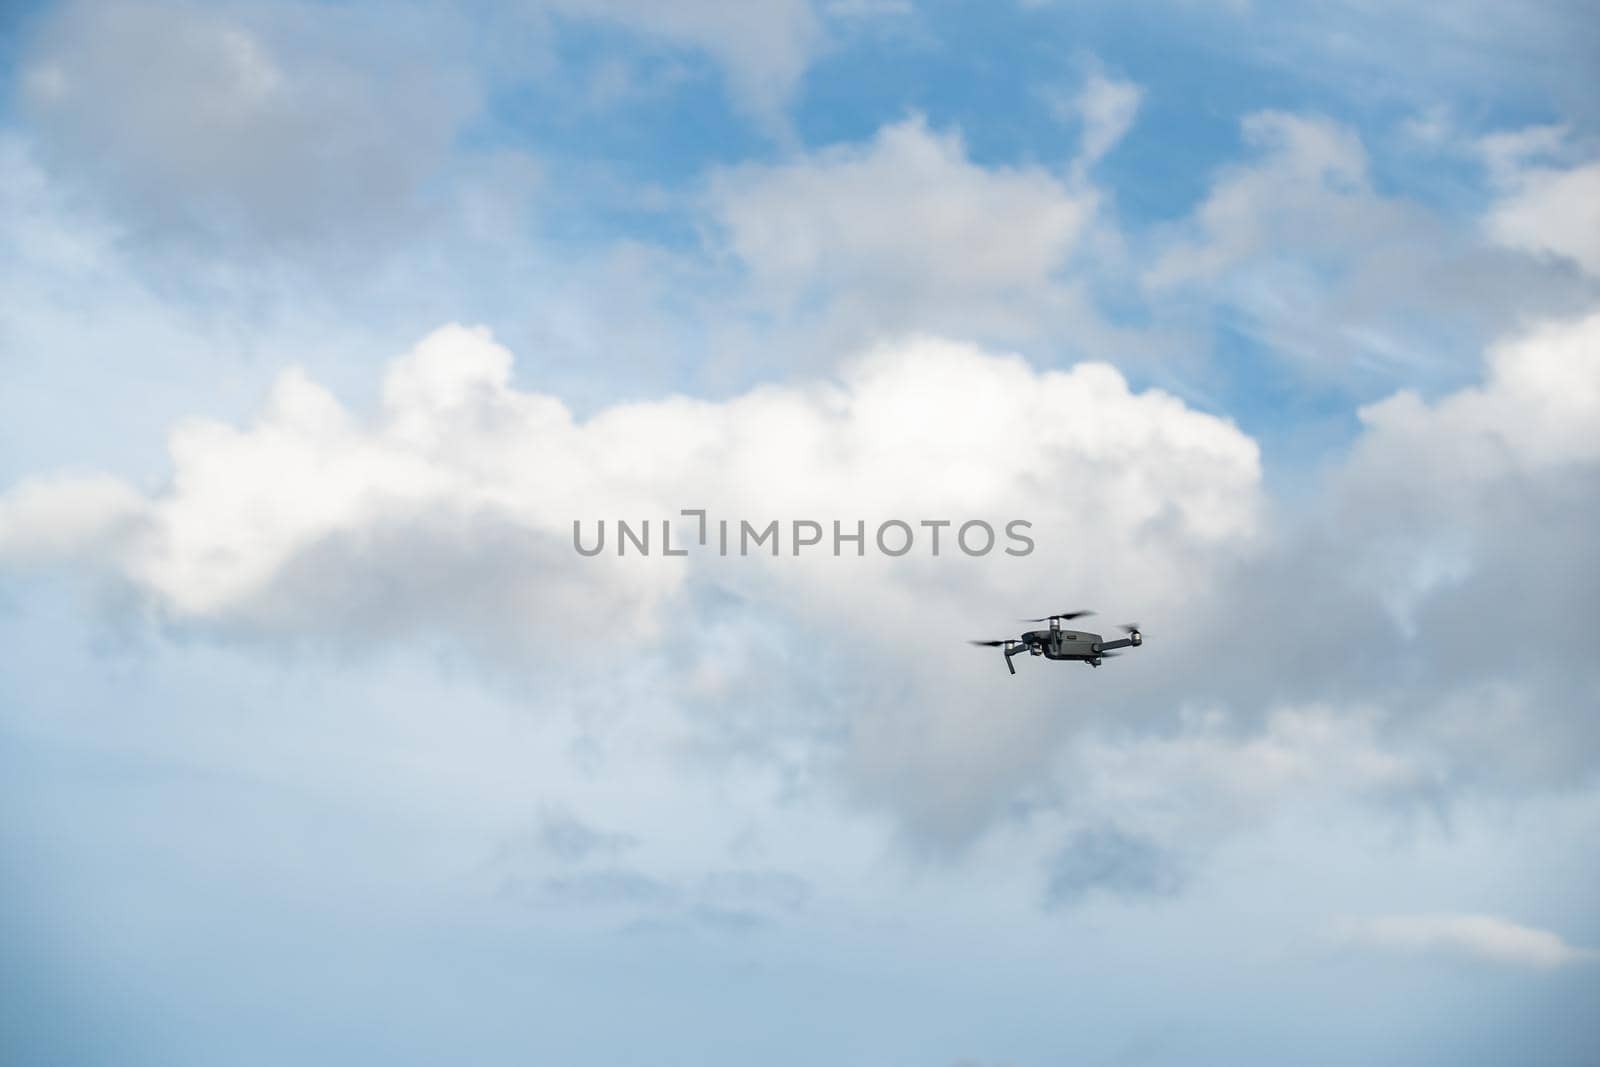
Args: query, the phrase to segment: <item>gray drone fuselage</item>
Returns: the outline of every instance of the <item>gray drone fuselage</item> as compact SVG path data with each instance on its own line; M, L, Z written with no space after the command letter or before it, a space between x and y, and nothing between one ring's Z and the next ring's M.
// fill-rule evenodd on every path
M1101 654L1103 639L1101 635L1092 633L1055 629L1029 631L1021 635L1021 640L1032 654L1041 655L1054 660L1093 660Z

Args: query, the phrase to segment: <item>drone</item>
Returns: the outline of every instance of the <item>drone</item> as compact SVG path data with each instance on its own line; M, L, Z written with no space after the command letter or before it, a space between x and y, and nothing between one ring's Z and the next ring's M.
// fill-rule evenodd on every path
M1142 646L1142 635L1138 624L1128 624L1120 627L1128 636L1119 640L1104 641L1100 634L1063 630L1062 623L1093 614L1089 611L1073 611L1025 621L1049 623L1049 629L1024 632L1019 638L969 642L977 646L1003 648L1007 669L1015 676L1016 672L1012 659L1025 651L1034 656L1044 656L1048 659L1085 662L1093 667L1100 667L1104 658L1118 655L1117 649Z

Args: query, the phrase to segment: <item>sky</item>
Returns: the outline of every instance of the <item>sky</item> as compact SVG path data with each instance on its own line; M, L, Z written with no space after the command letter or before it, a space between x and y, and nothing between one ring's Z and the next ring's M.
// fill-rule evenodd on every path
M512 2L26 2L0 10L0 1059L12 1064L555 1063L575 1065L1594 1064L1600 991L1600 563L1600 22L1586 3L792 0L523 0ZM1018 634L1025 618L1085 608L1094 633L1137 621L1145 642L1097 669L968 646ZM776 553L696 546L686 509L780 531ZM866 530L862 552L794 549L795 520ZM1003 532L994 552L961 552L955 530L978 519ZM617 522L652 526L653 552L617 554ZM904 556L873 543L889 519L915 536ZM592 558L573 544L606 522L613 540ZM1026 521L1032 552L1003 552L1011 521Z

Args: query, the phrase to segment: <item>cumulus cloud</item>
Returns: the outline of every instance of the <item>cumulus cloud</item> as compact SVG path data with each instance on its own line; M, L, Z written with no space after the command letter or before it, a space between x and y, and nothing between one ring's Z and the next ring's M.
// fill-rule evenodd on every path
M1481 141L1481 149L1501 194L1489 211L1485 226L1492 238L1509 247L1570 260L1592 276L1600 276L1600 177L1600 160L1565 166L1551 160L1571 152L1565 128L1543 126L1492 136Z
M1450 622L1450 615L1487 615L1540 636L1521 656L1537 656L1540 647L1583 661L1560 627L1541 624L1541 619L1583 618L1582 600L1593 588L1594 568L1583 566L1582 527L1594 518L1592 497L1600 451L1593 428L1600 411L1600 314L1547 324L1491 347L1485 381L1428 403L1407 390L1361 410L1365 432L1337 479L1338 507L1358 548L1350 570L1388 588L1382 601L1407 630L1415 628L1423 641L1442 627L1448 642L1465 641L1467 627Z
M17 560L64 530L141 595L154 614L184 628L276 640L315 639L358 644L415 633L437 633L506 662L535 663L553 655L605 655L593 633L614 632L632 654L665 648L669 687L738 737L738 708L762 709L766 745L784 738L782 706L794 702L796 738L845 731L841 771L883 805L921 807L927 822L974 832L1004 800L996 781L1049 763L1043 740L1060 729L1041 704L999 723L983 718L999 660L976 654L951 661L903 638L909 620L941 648L1010 624L1020 607L1046 596L1036 575L1050 572L1055 593L1164 613L1256 533L1260 500L1257 446L1233 426L1156 391L1135 393L1111 367L1088 363L1065 372L1037 372L1018 359L931 338L883 346L854 361L839 379L763 387L718 404L679 397L607 408L580 422L558 398L511 386L512 355L483 332L450 326L431 335L387 371L377 416L362 420L299 370L285 373L250 426L193 418L172 430L170 483L136 500L102 479L61 479L44 491L25 485L4 497L4 556ZM804 555L678 558L575 554L571 523L674 518L687 506L731 519L867 523L903 518L924 538L915 557ZM974 559L956 550L951 527L936 558L920 521L1030 521L1037 548L1025 562L1000 553ZM819 703L809 678L830 655L868 673ZM872 681L871 661L886 656L918 663L911 690ZM710 628L729 610L739 612L725 642L685 640L684 612ZM763 625L782 627L766 650Z
M1277 507L1247 553L1217 566L1141 650L1136 672L1119 675L1116 715L1092 719L1068 738L1055 737L1054 793L1040 803L1068 814L1057 835L1067 901L1090 890L1091 857L1128 855L1133 869L1182 875L1223 842L1295 809L1353 801L1380 812L1449 812L1464 795L1518 796L1583 785L1600 765L1600 736L1592 712L1600 680L1589 645L1600 588L1591 545L1599 480L1600 317L1590 316L1529 329L1490 348L1482 382L1430 402L1403 392L1363 412L1363 433L1299 508ZM1105 878L1120 869L1107 857Z
M1599 951L1571 946L1557 934L1488 915L1454 914L1418 914L1343 920L1337 927L1336 937L1349 944L1385 953L1473 960L1491 964L1542 969L1551 969L1600 959Z
M706 51L726 70L735 99L757 117L775 126L822 43L821 23L808 0L764 0L732 6L709 0L664 4L641 0L537 0L537 6L568 17L601 20L684 47Z
M975 321L1004 319L1041 306L1049 283L1064 267L1094 209L1094 196L1041 166L987 168L970 160L958 133L935 131L918 115L880 129L868 144L833 146L785 163L740 165L717 174L711 184L707 208L728 252L748 271L763 303L783 310L805 303L828 302L871 315L880 329L937 328L943 309L955 304Z
M1268 206L1282 208L1284 190L1293 190L1294 197L1314 196L1337 205L1338 199L1366 191L1368 158L1355 132L1328 121L1280 112L1264 112L1248 117L1241 125L1246 141L1266 153L1262 165L1229 171L1218 181L1196 214L1208 241L1174 247L1153 270L1150 281L1157 286L1215 274L1232 263L1262 250L1277 237L1273 220L1265 217ZM1290 216L1276 225L1298 227L1302 232L1286 236L1307 237L1311 220Z
M1361 410L1361 419L1371 430L1357 459L1364 482L1377 475L1374 453L1410 453L1439 482L1448 465L1458 486L1492 479L1510 469L1527 471L1561 467L1600 460L1600 438L1592 431L1600 417L1600 313L1574 320L1547 323L1520 336L1497 343L1489 352L1486 382L1449 395L1430 407L1408 390Z
M1260 152L1257 161L1222 169L1192 216L1174 229L1143 278L1147 293L1167 301L1195 298L1231 330L1245 331L1270 358L1287 361L1310 378L1370 392L1400 380L1460 381L1464 366L1452 357L1535 316L1571 315L1590 305L1595 289L1581 278L1474 238L1419 203L1387 194L1371 175L1366 147L1354 130L1322 117L1262 111L1242 120L1243 137Z
M0 500L0 544L4 544L7 556L14 562L48 562L91 557L126 536L144 512L144 499L132 487L112 477L94 474L88 475L28 479L11 488Z
M1253 622L1250 658L1221 662L1218 692L1268 701L1273 693L1321 696L1332 693L1391 709L1391 744L1410 744L1432 753L1442 780L1521 787L1583 780L1600 756L1600 733L1587 711L1600 687L1587 635L1600 588L1591 548L1600 465L1593 429L1600 378L1600 317L1593 315L1537 327L1491 348L1484 381L1429 403L1405 391L1363 411L1364 430L1347 457L1331 471L1318 499L1287 523L1262 553L1217 585L1218 610ZM1252 661L1276 665L1270 680L1251 668Z
M115 203L133 237L280 246L388 230L419 211L421 186L444 166L456 130L475 106L476 80L414 44L403 29L424 15L412 10L387 28L354 27L326 9L242 5L219 8L161 1L68 5L46 18L31 47L21 79L21 103L54 173Z
M613 407L579 423L559 399L510 386L512 355L482 331L449 326L429 336L385 374L380 418L365 424L300 370L283 374L254 425L243 429L199 418L172 431L172 485L130 511L127 492L96 477L23 486L6 496L6 552L17 553L67 527L80 542L138 518L139 533L128 535L126 573L175 619L262 626L341 625L303 569L325 555L347 575L337 583L358 604L406 587L407 555L428 544L410 563L458 566L498 537L525 538L526 556L551 568L542 585L520 567L529 614L545 614L568 581L584 587L617 579L617 594L650 606L681 584L686 566L673 558L579 560L571 543L571 521L672 516L688 505L735 517L769 518L1029 517L1048 555L1075 538L1120 534L1173 552L1142 585L1181 580L1186 554L1248 537L1255 521L1256 447L1233 427L1158 393L1134 394L1116 372L1099 364L1039 375L1017 359L931 339L884 347L859 360L841 382L762 388L721 404L679 398ZM437 598L474 599L483 588L450 583L446 570L415 590L419 618L438 608ZM1020 439L1042 465L1006 465ZM793 568L814 580L822 573L804 559ZM412 550L390 540L402 531L416 540Z

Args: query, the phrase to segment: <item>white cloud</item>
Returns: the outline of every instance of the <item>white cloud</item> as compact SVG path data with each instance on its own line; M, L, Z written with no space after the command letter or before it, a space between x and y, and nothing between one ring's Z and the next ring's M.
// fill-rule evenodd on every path
M300 370L283 373L255 424L243 429L204 419L184 421L171 433L171 488L148 499L140 513L149 526L129 549L128 574L179 619L252 617L303 554L338 543L361 556L384 535L426 521L459 521L466 537L479 521L527 533L527 551L574 577L630 571L629 586L647 601L675 589L683 569L673 560L581 562L571 551L570 521L667 516L698 505L749 518L1031 517L1046 555L1077 536L1120 536L1171 547L1141 567L1176 580L1185 550L1248 539L1255 523L1256 447L1236 429L1158 393L1132 394L1116 371L1099 364L1039 375L1018 360L928 339L880 348L852 366L842 382L762 388L719 405L682 398L612 407L579 424L559 399L510 387L512 355L481 331L448 326L425 339L384 376L382 415L365 425ZM7 496L6 552L19 552L70 525L79 541L130 515L128 491L95 477L19 487ZM316 625L321 607L280 605L305 624ZM544 591L529 589L529 609L537 613ZM1015 464L1019 446L1039 464ZM381 587L394 577L374 572L368 578ZM471 595L444 586L439 597ZM404 564L367 559L364 567Z
M781 115L822 43L821 25L808 0L761 0L733 5L707 0L663 4L647 0L536 0L539 6L569 17L603 20L683 46L706 51L726 69L735 98L757 117L773 125L781 125Z
M1400 809L1443 804L1473 788L1525 790L1586 781L1600 759L1600 736L1590 711L1600 686L1587 620L1600 593L1592 545L1600 460L1600 313L1529 328L1490 347L1481 382L1428 402L1407 391L1361 410L1361 436L1297 509L1275 508L1268 533L1238 567L1216 570L1178 616L1166 620L1159 654L1139 661L1151 699L1186 708L1175 730L1113 733L1102 724L1070 745L1060 778L1076 816L1102 822L1182 858L1298 801L1353 797Z
M1357 459L1362 476L1378 477L1377 466L1401 455L1409 456L1409 466L1441 486L1462 487L1509 473L1595 461L1600 455L1600 333L1600 312L1580 319L1548 323L1491 347L1485 383L1452 393L1430 407L1408 390L1359 411L1368 430Z
M1083 126L1080 160L1085 165L1092 165L1119 143L1133 124L1143 96L1141 88L1133 83L1113 79L1094 71L1071 103Z
M1175 893L1223 847L1308 817L1321 822L1330 810L1404 811L1437 799L1445 765L1431 748L1397 743L1393 727L1396 714L1378 705L1280 704L1263 713L1194 706L1169 681L1161 685L1162 697L1177 705L1177 712L1147 723L1133 701L1123 698L1118 715L1087 724L1063 745L1051 784L1056 800L1034 814L1047 836L1065 834L1069 846L1050 863L1049 901L1069 905L1096 888L1128 893ZM1141 673L1160 666L1140 664Z
M193 418L172 430L169 485L138 500L101 480L62 480L46 498L26 487L7 495L0 556L25 564L35 546L69 524L91 563L108 565L162 617L189 629L259 637L364 644L414 633L436 634L519 669L609 654L594 633L620 633L650 689L699 708L711 746L765 754L799 748L801 764L825 763L861 797L957 838L980 830L1019 780L1045 772L1063 723L1034 694L1002 721L986 714L988 690L1006 673L998 657L965 647L965 639L1009 631L1023 605L1049 612L1067 594L1093 605L1164 614L1255 536L1260 502L1257 446L1233 426L1156 391L1137 393L1108 365L1047 372L969 346L923 338L881 347L850 363L839 380L762 387L717 404L680 397L609 407L580 422L558 398L511 387L511 355L482 332L451 326L430 335L386 373L377 417L360 420L301 371L285 372L250 426ZM928 520L1031 520L1037 548L1025 565L998 552L975 560L955 551L947 528L941 554L906 557L759 556L749 559L576 556L572 520L661 519L702 506L716 519L837 521ZM874 662L906 661L912 688L874 682ZM825 700L815 694L819 670L843 687ZM924 639L903 640L911 619Z
M28 479L12 487L0 500L0 545L5 556L13 561L55 562L95 556L126 536L145 513L145 499L125 483L106 475L91 474Z
M1600 277L1600 160L1583 159L1570 129L1560 123L1501 131L1478 139L1474 146L1498 195L1482 222L1489 238L1507 247L1574 263L1591 276Z
M1401 381L1460 379L1461 369L1453 354L1476 350L1483 337L1500 334L1530 319L1570 315L1592 304L1595 290L1588 281L1478 239L1417 201L1386 195L1372 180L1366 148L1354 130L1325 118L1263 111L1243 120L1243 135L1260 153L1256 161L1222 169L1192 216L1174 228L1143 278L1148 297L1171 305L1190 297L1199 311L1259 340L1264 352L1315 379L1373 388Z
M1276 691L1289 676L1296 691L1312 697L1336 690L1390 710L1389 744L1425 754L1443 782L1516 788L1584 780L1600 757L1600 732L1588 711L1600 682L1585 625L1600 592L1592 545L1600 471L1600 314L1545 324L1491 347L1483 382L1427 402L1406 390L1361 411L1363 429L1352 449L1268 549L1217 587L1218 608L1263 623L1253 632L1252 655L1277 665ZM1255 686L1250 668L1223 662L1215 670L1234 677L1218 687L1241 701Z
M1492 178L1503 182L1514 179L1521 169L1535 160L1560 155L1568 148L1571 131L1563 124L1545 124L1498 132L1480 137L1474 146Z
M1493 238L1510 247L1559 256L1574 261L1591 275L1600 276L1600 161L1567 169L1532 167L1520 170L1510 182L1508 191L1492 208L1486 223Z
M381 28L357 26L328 10L244 5L223 9L178 2L120 2L109 4L69 4L43 21L26 61L20 104L57 179L88 188L117 206L132 237L254 243L277 245L390 230L418 212L421 185L443 167L455 131L475 105L475 77L422 48L407 32L425 17L414 10ZM438 41L446 31L431 22L418 36Z
M1348 943L1383 952L1412 955L1470 959L1493 964L1549 969L1600 959L1600 952L1571 946L1556 934L1487 915L1457 914L1424 914L1383 916L1343 921L1336 926L1336 937Z
M1295 246L1302 255L1322 242L1306 240L1327 220L1315 218L1317 211L1354 221L1368 193L1367 154L1354 132L1328 120L1278 112L1262 112L1247 117L1241 125L1246 142L1264 154L1260 164L1224 170L1195 214L1200 240L1182 243L1168 250L1149 272L1148 283L1158 288L1190 280L1212 278L1235 263L1281 244Z
M958 304L982 319L985 307L1024 297L1036 301L1063 267L1094 210L1094 195L1070 187L1062 178L1040 167L986 168L970 160L958 133L932 131L920 116L880 129L869 144L834 146L790 162L773 165L749 164L722 171L712 182L708 207L731 254L748 269L762 297L782 308L819 298L863 306L892 328L939 319L940 308Z

